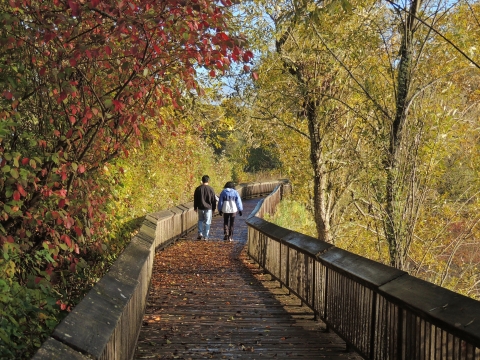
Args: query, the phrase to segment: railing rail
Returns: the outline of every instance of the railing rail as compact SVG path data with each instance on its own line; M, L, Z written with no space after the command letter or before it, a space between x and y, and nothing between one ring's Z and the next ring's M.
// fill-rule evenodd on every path
M166 210L147 215L138 234L132 240L107 273L72 311L54 330L51 336L34 355L34 360L65 360L100 359L104 360L117 359L131 359L134 355L136 343L142 323L151 276L155 251L169 245L192 229L197 225L197 216L193 209L193 203L191 202ZM244 198L267 195L284 181L243 184L237 187L240 194Z
M480 359L480 302L411 276L405 272L367 259L346 251L314 238L277 226L262 219L263 215L273 211L281 198L281 185L258 206L248 219L248 253L262 268L295 294L307 305L334 331L344 339L349 347L354 349L366 359L442 359L463 360Z

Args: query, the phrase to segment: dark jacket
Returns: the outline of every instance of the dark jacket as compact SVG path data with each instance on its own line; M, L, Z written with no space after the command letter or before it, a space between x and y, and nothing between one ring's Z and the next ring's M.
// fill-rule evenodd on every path
M212 209L210 210L215 211L216 207L216 196L213 188L208 185L202 184L195 189L194 196L194 210L198 209L203 210Z

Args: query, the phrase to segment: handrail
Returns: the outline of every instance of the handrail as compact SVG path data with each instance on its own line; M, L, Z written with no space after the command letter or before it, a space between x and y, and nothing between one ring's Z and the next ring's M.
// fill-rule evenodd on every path
M289 230L263 220L263 214L271 212L282 198L278 187L248 218L248 255L268 273L295 294L325 322L327 326L345 340L348 347L354 349L366 359L461 359L480 359L480 302L411 276L404 272L354 254L312 237Z
M147 215L138 234L132 238L130 243L114 263L106 275L89 291L85 297L54 330L50 338L46 340L34 356L35 360L69 359L73 360L96 359L108 360L113 359L133 359L138 335L141 327L151 278L155 251L167 246L197 226L197 216L193 209L193 201L170 209ZM279 181L242 184L237 187L242 199L269 194L276 186L286 181Z

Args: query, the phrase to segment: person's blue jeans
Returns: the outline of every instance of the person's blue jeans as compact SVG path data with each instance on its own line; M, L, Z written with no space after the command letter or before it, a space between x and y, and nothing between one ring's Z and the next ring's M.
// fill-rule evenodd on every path
M198 215L198 235L200 236L204 236L206 240L207 238L208 240L209 235L212 218L212 211L211 209L203 210L197 209Z

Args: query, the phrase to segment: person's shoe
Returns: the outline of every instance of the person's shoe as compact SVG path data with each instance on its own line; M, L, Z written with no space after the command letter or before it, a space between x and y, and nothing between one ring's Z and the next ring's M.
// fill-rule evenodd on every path
M229 239L228 235L225 235L224 238L225 242L226 241Z
M203 238L202 234L201 236L200 234L197 238L197 240L202 240Z
M233 238L231 236L227 239L231 242L233 241Z
M202 239L205 241L210 240L208 239L210 238L206 237Z

